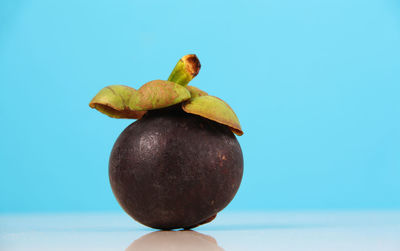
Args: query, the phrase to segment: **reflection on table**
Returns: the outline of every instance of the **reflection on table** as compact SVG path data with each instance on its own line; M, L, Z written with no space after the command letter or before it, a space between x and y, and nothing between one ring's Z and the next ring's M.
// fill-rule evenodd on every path
M213 237L190 230L183 231L160 231L154 232L144 235L138 239L135 240L125 251L151 251L155 250L182 251L224 251L220 246L219 248L217 241Z

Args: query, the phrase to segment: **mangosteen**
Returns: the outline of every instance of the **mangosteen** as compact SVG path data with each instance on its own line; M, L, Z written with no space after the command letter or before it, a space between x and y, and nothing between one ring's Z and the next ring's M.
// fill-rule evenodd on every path
M122 132L115 143L109 161L109 176L112 190L121 207L134 219L147 226L158 229L189 229L213 220L218 212L225 208L233 199L240 185L243 173L243 158L241 148L234 134L239 136L243 134L239 121L231 107L221 99L209 95L196 87L187 85L200 71L200 63L197 57L191 54L180 59L169 77L168 81L156 80L146 83L137 90L124 85L112 85L104 88L92 99L89 106L113 118L137 119Z

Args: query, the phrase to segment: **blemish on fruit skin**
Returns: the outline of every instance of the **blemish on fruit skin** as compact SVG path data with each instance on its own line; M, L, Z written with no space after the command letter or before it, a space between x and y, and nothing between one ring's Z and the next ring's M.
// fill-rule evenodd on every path
M224 166L224 163L227 159L225 154L219 153L218 152L219 165L220 167Z

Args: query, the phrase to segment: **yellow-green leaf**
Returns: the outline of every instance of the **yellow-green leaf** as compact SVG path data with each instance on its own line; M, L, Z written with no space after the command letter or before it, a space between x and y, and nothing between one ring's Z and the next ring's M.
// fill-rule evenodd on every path
M155 80L147 83L140 87L138 91L140 94L140 101L136 104L143 110L150 110L164 108L172 105L177 104L189 99L191 96L189 91L185 87L170 81L159 80Z
M244 135L242 130L238 119L236 115L232 109L227 103L220 99L216 97L212 96L200 96L191 99L184 103L183 103L182 107L185 112L198 115L211 120L230 127L232 131L239 136Z
M138 91L130 87L121 85L112 85L104 88L95 96L89 104L90 107L96 109L102 113L107 115L113 118L128 118L137 119L142 117L147 111L140 110L136 105L136 101L140 95Z
M93 99L90 103L90 107L94 108L107 115L114 118L135 118L133 119L141 118L147 110L160 109L188 100L191 96L189 91L184 87L173 82L160 80L155 80L144 84L138 91L130 87L121 85L113 85L103 88Z
M209 94L205 92L194 86L189 86L189 85L185 87L189 90L189 91L191 95L191 98L199 97L200 96L205 96Z

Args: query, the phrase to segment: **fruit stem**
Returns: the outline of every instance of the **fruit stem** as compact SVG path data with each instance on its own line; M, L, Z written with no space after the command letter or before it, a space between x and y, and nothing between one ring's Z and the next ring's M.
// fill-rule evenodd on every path
M178 61L178 62L169 77L168 80L174 82L183 86L186 86L198 73L201 67L200 61L199 60L195 54L189 54L184 56Z

